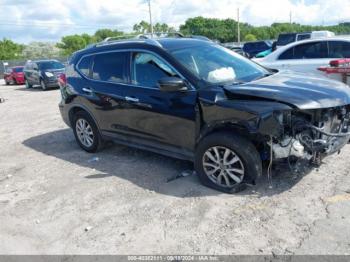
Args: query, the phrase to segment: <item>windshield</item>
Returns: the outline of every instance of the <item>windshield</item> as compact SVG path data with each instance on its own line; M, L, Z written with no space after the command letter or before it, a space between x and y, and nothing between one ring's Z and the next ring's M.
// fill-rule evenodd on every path
M212 84L217 83L221 83L248 82L261 77L269 73L266 69L245 58L226 48L216 45L202 45L188 48L177 49L170 51L177 59L181 63L194 74L201 79Z
M52 70L59 69L63 69L64 67L65 66L61 63L56 61L44 61L46 62L42 62L38 63L39 69L42 70L47 70L54 69Z

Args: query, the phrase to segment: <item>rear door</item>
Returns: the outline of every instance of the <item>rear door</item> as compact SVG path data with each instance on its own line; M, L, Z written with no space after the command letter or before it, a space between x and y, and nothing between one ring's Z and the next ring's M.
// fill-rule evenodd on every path
M77 66L77 68L83 76L78 85L80 89L82 104L86 105L95 118L101 131L106 134L120 133L124 133L127 128L124 124L126 121L123 107L125 99L124 90L129 81L128 72L128 64L129 52L121 51L107 51L109 52L98 53L86 56L81 59Z

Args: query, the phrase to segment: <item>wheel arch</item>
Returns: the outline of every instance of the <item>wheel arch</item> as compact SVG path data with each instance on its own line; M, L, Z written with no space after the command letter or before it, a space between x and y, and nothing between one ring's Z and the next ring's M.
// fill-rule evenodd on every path
M72 128L74 125L73 126L74 115L77 113L81 111L85 111L86 113L90 115L91 119L92 118L96 125L99 131L100 131L100 128L98 122L89 109L84 106L80 105L75 105L71 107L68 112L68 116L69 122Z
M251 142L256 149L258 151L262 150L259 147L260 143L264 141L264 137L260 134L253 132L246 126L241 124L229 122L224 122L226 123L217 123L219 124L209 126L209 125L205 126L201 131L200 134L196 140L196 145L195 143L196 148L201 141L208 136L219 132L231 132L244 138Z

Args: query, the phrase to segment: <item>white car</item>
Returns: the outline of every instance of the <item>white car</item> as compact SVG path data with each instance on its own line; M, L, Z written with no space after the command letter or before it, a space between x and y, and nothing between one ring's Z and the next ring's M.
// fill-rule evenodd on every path
M333 37L316 39L300 41L291 43L276 50L264 58L255 58L254 61L268 68L281 70L282 69L290 70L310 74L314 74L326 76L341 81L341 75L337 74L327 74L317 69L322 66L329 66L329 61L342 58L350 58L350 36L340 36L338 37ZM350 84L349 79L347 84Z

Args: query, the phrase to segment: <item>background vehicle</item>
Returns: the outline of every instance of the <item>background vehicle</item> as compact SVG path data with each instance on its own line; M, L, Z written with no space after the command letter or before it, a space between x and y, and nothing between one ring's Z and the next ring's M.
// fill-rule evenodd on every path
M268 50L272 48L272 41L268 40L263 41L247 42L243 45L243 50L246 54L248 58L252 58L260 52Z
M18 66L16 67L9 68L5 71L4 76L4 78L6 85L13 84L22 84L24 83L24 79L23 66Z
M280 48L266 57L259 59L253 59L257 62L266 67L273 69L286 69L304 73L320 75L324 76L326 74L316 69L322 66L328 66L330 61L339 58L350 58L350 37L333 37L331 38L324 38L312 40L306 40L292 43L286 46ZM341 76L333 74L328 76L341 82Z
M262 160L269 160L292 157L320 161L325 156L340 150L349 141L348 122L350 115L350 90L342 83L329 80L320 80L293 73L273 73L251 61L223 47L212 42L189 38L166 38L103 42L73 54L67 67L65 82L61 87L62 99L59 106L62 117L66 124L72 127L77 142L86 152L96 152L106 140L113 139L119 143L194 162L195 168L202 183L213 188L226 192L236 192L245 184L252 184L262 172Z
M312 39L326 37L331 37L335 35L333 32L329 31L311 31L313 32L293 33L283 33L278 36L278 39L276 44L276 48L278 48L284 46L293 42L300 41L308 39Z
M224 43L221 45L243 56L247 56L246 55L243 50L241 45L239 45L236 43Z
M57 77L64 72L65 66L60 62L56 60L39 60L35 61L31 61L27 62L24 68L24 72L25 82L27 88L31 88L35 85L40 85L43 90L47 90L49 88L55 87L59 87Z

